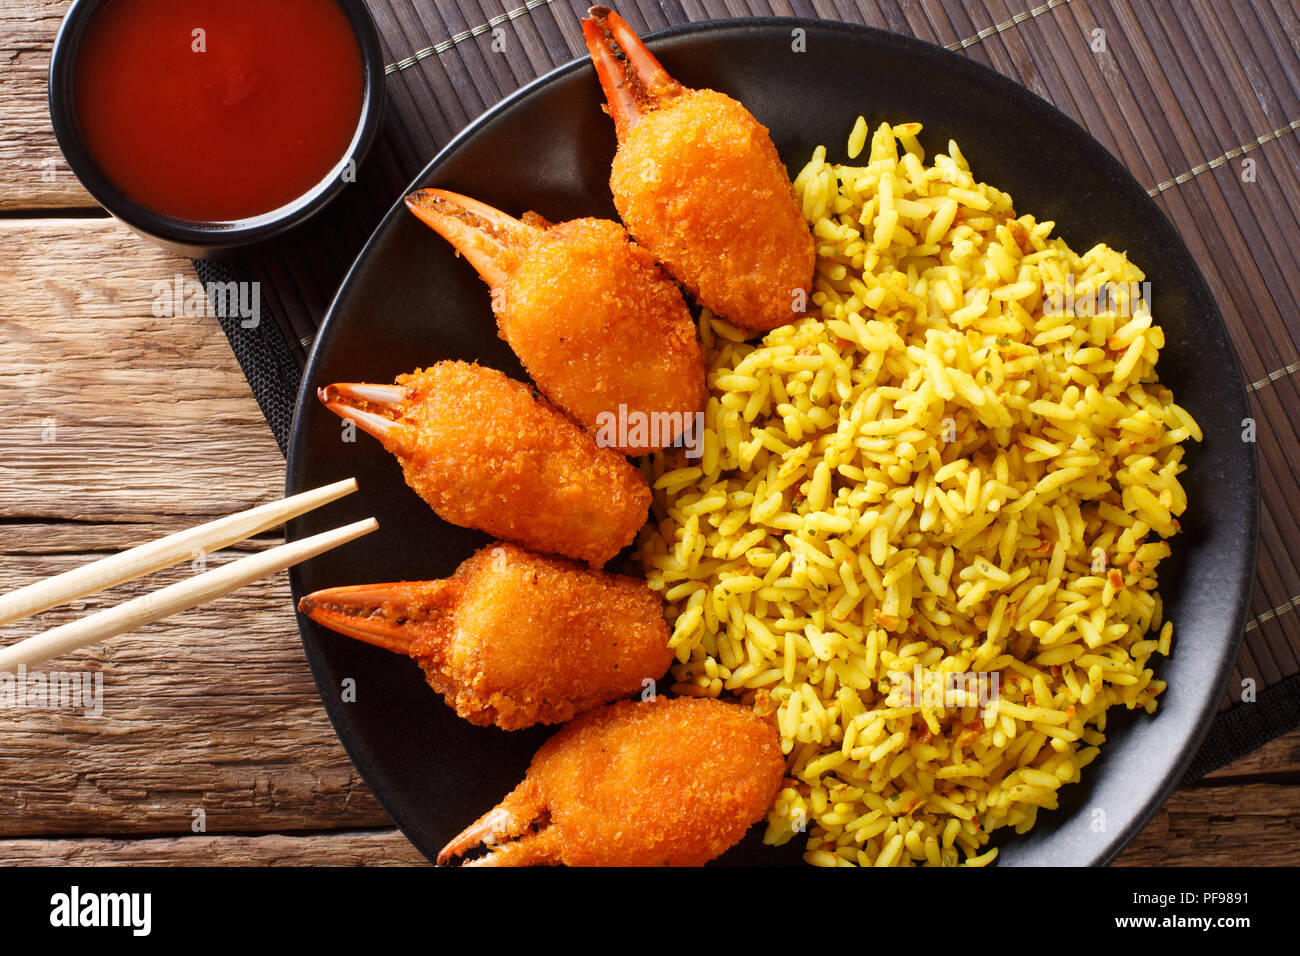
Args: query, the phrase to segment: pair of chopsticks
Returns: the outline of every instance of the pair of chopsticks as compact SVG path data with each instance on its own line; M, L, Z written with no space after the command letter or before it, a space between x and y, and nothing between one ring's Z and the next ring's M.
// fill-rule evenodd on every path
M21 665L29 667L205 603L375 530L379 526L373 517L255 554L0 649L0 672L9 672ZM357 490L356 480L350 478L179 532L9 593L0 598L0 626L40 612L228 546L327 504Z

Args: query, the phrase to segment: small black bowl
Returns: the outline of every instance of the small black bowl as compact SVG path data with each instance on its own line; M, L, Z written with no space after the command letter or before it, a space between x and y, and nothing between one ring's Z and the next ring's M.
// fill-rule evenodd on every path
M362 107L350 146L329 174L304 194L284 206L256 216L225 222L199 222L175 218L151 210L126 197L101 171L83 141L75 110L73 76L80 44L89 24L107 0L73 0L57 34L52 53L49 83L49 111L56 138L65 159L84 187L107 211L137 233L170 251L192 258L220 258L280 238L321 211L347 185L343 175L351 161L359 167L374 139L382 114L384 94L384 60L377 31L363 0L335 0L348 18L360 48L364 74Z

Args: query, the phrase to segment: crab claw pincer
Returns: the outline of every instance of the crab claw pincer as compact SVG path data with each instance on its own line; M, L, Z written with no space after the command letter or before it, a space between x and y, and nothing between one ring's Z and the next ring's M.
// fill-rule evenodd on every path
M673 79L621 17L606 7L592 7L582 29L614 122L619 144L610 179L615 205L630 234L705 306L742 328L765 331L794 320L806 311L815 263L814 242L784 167L767 131L737 100L710 89L688 89Z
M437 857L441 865L483 843L491 852L467 865L510 866L561 864L571 866L701 866L738 842L752 824L760 820L776 797L785 771L777 729L746 706L705 698L660 698L643 701L623 701L581 714L538 749L523 782L498 805L451 841Z
M560 723L585 710L637 692L665 673L673 656L660 600L642 580L595 570L564 559L536 555L514 545L499 543L482 548L445 580L339 587L316 592L300 600L299 611L339 633L415 658L431 686L468 722L511 730L542 723Z

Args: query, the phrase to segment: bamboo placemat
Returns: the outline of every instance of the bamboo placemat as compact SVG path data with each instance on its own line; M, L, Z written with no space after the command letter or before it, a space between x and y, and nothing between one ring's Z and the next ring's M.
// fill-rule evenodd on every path
M1224 316L1248 382L1262 469L1260 564L1244 644L1221 713L1186 779L1193 780L1300 723L1300 520L1297 516L1300 394L1300 252L1300 12L1291 0L883 0L620 0L618 9L642 35L682 23L747 16L798 16L860 23L920 38L981 62L1027 87L1075 119L1127 166L1175 224L1203 272ZM319 322L343 275L379 219L408 183L457 132L507 94L585 51L579 25L587 0L368 0L386 50L388 107L379 138L354 187L295 245L237 264L195 263L204 279L259 281L269 320L250 331L234 320L222 324L283 450L287 442L300 374Z

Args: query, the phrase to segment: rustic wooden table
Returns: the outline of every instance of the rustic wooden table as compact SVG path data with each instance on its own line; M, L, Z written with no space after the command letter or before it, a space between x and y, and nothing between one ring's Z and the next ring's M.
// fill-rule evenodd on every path
M67 0L0 0L0 318L0 592L174 530L280 496L284 464L215 319L156 315L157 283L192 277L190 262L158 251L103 214L64 165L50 132L45 99L49 50ZM297 635L284 575L58 663L58 670L103 672L103 716L32 708L7 708L0 716L0 863L418 864L424 859L393 826L343 752L319 703ZM1173 797L1119 860L1126 864L1298 864L1300 856L1300 733L1292 733ZM141 592L144 585L132 585L7 629L6 643ZM184 566L149 580L149 589L187 575ZM267 534L246 547L269 548L279 539Z

